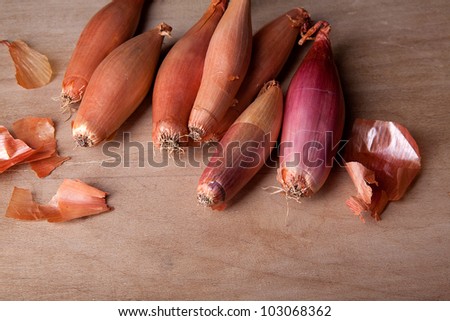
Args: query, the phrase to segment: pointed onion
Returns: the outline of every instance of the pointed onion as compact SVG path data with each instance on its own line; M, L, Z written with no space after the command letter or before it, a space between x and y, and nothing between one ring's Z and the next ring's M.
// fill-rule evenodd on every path
M171 150L179 148L180 140L188 136L188 122L190 113L200 85L206 53L211 37L225 10L228 0L212 0L207 10L198 22L182 37L175 44L164 59L158 71L153 92L152 111L153 130L152 135L155 146Z
M66 110L72 104L81 101L87 86L93 73L98 66L107 55L121 44L133 36L138 24L144 0L114 0L105 6L92 17L86 25L79 38L67 67L62 84L61 101L61 109Z
M276 142L281 125L283 110L283 94L278 82L272 81L265 85L256 99L239 117L230 128L220 142L219 149L210 161L200 178L197 190L197 199L200 204L219 210L224 209L228 201L234 197L250 180L261 168L270 154Z
M275 78L284 66L294 46L299 34L305 33L308 29L310 24L310 18L308 12L302 8L294 8L277 18L267 24L262 28L253 36L252 55L250 65L245 78L235 98L235 103L229 107L225 115L214 129L211 135L204 139L214 141L219 140L225 133L231 125L243 111L254 99L261 89L265 82Z
M288 197L298 200L302 197L313 195L323 186L331 170L337 146L342 134L344 122L344 101L338 73L333 59L330 41L328 37L330 26L325 22L318 22L304 37L309 37L311 33L317 33L314 43L294 75L288 88L280 147L280 166L277 174L277 178Z
M91 147L111 137L140 104L148 93L157 67L164 36L170 35L172 28L164 23L162 23L155 28L133 38L124 43L109 54L102 62L93 74L72 126L73 137L79 146L86 147Z
M206 55L201 83L190 115L188 126L190 131L190 136L195 140L200 141L210 134L213 129L224 116L229 106L232 105L234 97L243 81L250 63L252 44L252 34L250 0L233 0L225 12L216 29L211 39Z

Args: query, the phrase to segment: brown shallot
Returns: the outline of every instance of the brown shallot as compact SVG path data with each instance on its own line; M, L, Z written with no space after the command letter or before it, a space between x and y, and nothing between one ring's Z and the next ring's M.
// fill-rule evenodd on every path
M317 32L315 41L293 77L287 91L285 110L280 147L280 165L278 169L277 178L288 198L292 198L298 201L301 197L310 196L317 192L324 184L330 172L344 126L344 101L338 73L333 58L329 37L330 27L327 22L321 21L308 31L304 38L308 37L313 33Z
M212 0L207 10L198 22L182 37L175 44L164 59L158 71L155 81L152 104L152 116L153 128L152 135L155 146L165 149L172 150L179 148L180 140L188 135L188 122L190 113L200 85L206 53L211 37L227 6L228 0Z
M206 55L201 82L190 116L188 125L191 137L195 140L200 141L204 139L224 116L229 106L232 105L233 100L245 76L250 62L252 45L252 34L250 0L233 0L225 12L216 29L211 39Z
M270 81L263 88L260 94L255 100L238 118L226 133L220 142L218 151L212 158L200 178L197 190L197 199L200 204L218 210L223 210L227 202L237 194L263 166L276 142L281 125L283 110L283 94L278 82Z
M24 88L31 89L42 87L50 82L52 74L52 69L48 59L46 56L31 48L22 40L17 40L10 42L6 40L2 40L0 43L6 45L13 60L15 66L17 83Z
M277 18L267 24L262 28L253 36L252 53L250 65L248 71L240 88L235 98L235 103L229 107L225 115L221 120L210 136L205 138L207 140L218 141L224 134L235 120L252 101L261 89L265 82L275 78L284 66L295 44L298 35L304 33L309 29L311 21L308 12L302 8L294 8Z
M352 134L346 149L346 169L357 189L357 195L349 198L346 203L354 213L363 219L362 213L366 211L370 212L371 216L377 220L381 220L381 214L389 201L393 201L401 199L410 185L421 169L421 159L417 143L405 127L397 123L387 121L356 119L353 126Z
M47 205L40 204L35 202L29 190L15 187L6 212L6 217L22 220L46 220L49 222L63 222L82 217L103 213L112 210L105 202L106 193L79 180L65 179L59 188L56 194Z
M62 83L61 102L61 106L64 111L70 109L72 104L81 101L87 86L94 71L106 56L113 50L121 44L133 36L138 24L144 0L113 0L94 15L87 24L81 34L68 65Z
M101 63L93 74L89 83L75 119L72 125L72 131L73 137L79 146L88 147L96 145L112 136L115 132L135 110L143 100L148 92L154 77L160 54L164 36L170 36L171 27L163 22L155 28L133 38L124 43L110 53Z

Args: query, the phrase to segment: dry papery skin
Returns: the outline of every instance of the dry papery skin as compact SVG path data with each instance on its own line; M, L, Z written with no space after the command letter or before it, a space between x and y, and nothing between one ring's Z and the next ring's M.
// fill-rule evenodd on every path
M2 40L0 43L6 45L13 60L15 66L17 83L24 88L31 89L42 87L50 82L52 74L52 69L48 59L46 56L31 48L22 40L17 40L10 42L7 40Z
M8 168L16 164L23 163L29 163L33 171L41 178L48 176L53 170L71 157L63 157L59 156L56 147L55 130L53 121L49 118L27 117L16 121L13 125L13 129L17 139L14 139L5 127L0 126L0 173L4 171Z
M49 222L63 222L82 217L103 213L112 210L107 206L105 198L108 194L79 180L65 179L59 188L56 194L47 205L40 204L35 202L29 190L15 187L14 188L5 216L11 218L22 220L30 220L34 221L41 220L46 220Z
M381 214L389 201L400 200L421 169L421 158L417 144L406 128L399 124L394 122L376 120L356 119L353 126L351 138L346 148L346 169L357 189L357 195L349 198L346 203L354 213L364 220L362 213L368 211L375 220L381 220Z
M53 121L49 118L27 117L16 121L13 125L13 130L17 137L23 141L29 146L36 150L36 153L25 161L29 162L32 170L41 178L48 176L54 169L58 167L64 162L70 159L70 157L60 157L56 149L55 129Z
M13 138L5 126L0 126L0 173L2 173L11 167L26 160L29 157L37 152L31 148L25 143L22 140Z

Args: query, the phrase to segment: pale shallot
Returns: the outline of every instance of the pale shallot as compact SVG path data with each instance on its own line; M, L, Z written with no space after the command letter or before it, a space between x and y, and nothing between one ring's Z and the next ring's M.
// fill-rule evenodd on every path
M225 12L216 29L210 41L206 55L201 82L190 116L188 125L191 137L199 142L209 135L226 113L243 81L248 69L251 57L252 41L251 8L249 0L233 0Z
M92 75L95 70L105 57L112 51L124 42L133 36L138 24L144 0L114 0L106 5L92 17L82 31L67 67L62 83L61 102L61 107L64 111L68 109L70 112L71 105L82 100L84 93Z

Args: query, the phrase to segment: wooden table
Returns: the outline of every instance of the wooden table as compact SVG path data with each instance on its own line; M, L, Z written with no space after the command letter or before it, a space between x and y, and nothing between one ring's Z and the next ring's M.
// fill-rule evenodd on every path
M314 19L328 19L333 26L332 42L345 93L347 113L347 131L355 117L397 121L407 127L418 142L423 158L423 170L403 200L389 204L380 222L367 221L365 225L349 211L344 202L355 190L345 170L336 167L320 194L299 204L278 195L271 195L261 188L276 185L276 169L263 169L225 212L214 212L197 206L195 198L197 181L202 170L191 165L182 168L172 164L158 169L147 164L147 157L132 149L129 167L107 168L101 165L107 158L100 147L88 149L74 148L70 126L52 98L59 95L63 74L79 34L90 17L108 1L63 0L23 1L0 0L0 39L22 39L48 56L54 69L54 76L50 84L40 89L26 90L16 85L13 66L5 48L0 48L0 124L10 127L15 120L30 115L52 118L56 123L60 154L73 157L49 177L39 180L25 164L14 168L0 175L0 213L4 213L14 186L32 189L38 202L48 202L64 178L77 178L111 193L107 202L115 208L113 212L67 223L23 222L0 217L0 300L183 300L187 299L242 300L248 299L283 300L450 300L450 164L449 142L450 68L450 7L447 0L418 1L333 1L253 0L252 10L254 30L291 8L300 5L308 9ZM210 1L159 0L146 4L140 29L145 30L164 20L173 27L173 38L164 42L167 50L199 17ZM146 144L151 138L151 106L148 98L119 131L116 140L123 142L123 132L131 132L131 139ZM280 79L285 89L305 50L297 50ZM139 167L139 157L143 157L145 167Z

